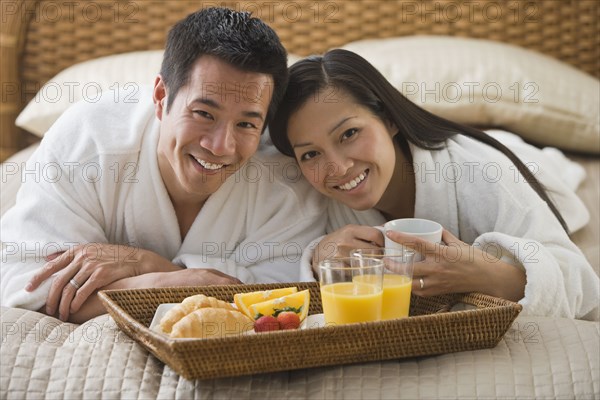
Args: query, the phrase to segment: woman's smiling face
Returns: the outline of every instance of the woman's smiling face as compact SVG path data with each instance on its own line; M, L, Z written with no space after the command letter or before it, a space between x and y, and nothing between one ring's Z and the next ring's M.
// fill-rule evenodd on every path
M322 194L337 200L356 210L365 210L374 207L379 201L391 180L396 160L392 137L394 132L392 126L386 123L373 114L369 109L359 104L345 91L329 87L308 99L299 110L292 115L288 122L288 136L303 175Z

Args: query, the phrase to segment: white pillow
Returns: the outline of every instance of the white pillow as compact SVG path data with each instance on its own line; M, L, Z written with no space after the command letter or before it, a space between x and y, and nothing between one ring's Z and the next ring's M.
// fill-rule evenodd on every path
M600 153L600 81L593 77L553 58L515 46L487 40L440 36L412 36L399 38L367 40L349 43L341 48L356 52L371 62L391 83L416 104L442 117L462 123L485 127L501 127L519 134L524 139L538 144L585 152Z
M152 85L156 76L159 72L162 60L163 50L153 51L142 51L112 55L91 60L76 64L63 70L45 84L19 115L16 121L16 125L38 136L42 137L59 116L71 105L81 100L92 102L97 102L103 92L112 92L116 96L124 93L134 97L141 85Z
M134 98L141 85L152 85L157 74L159 73L163 55L163 50L151 50L118 54L95 59L76 64L63 70L45 84L19 115L16 121L16 125L38 136L42 137L50 127L69 106L81 100L92 102L98 101L102 93L107 92L112 93L116 96L124 94ZM298 56L290 54L288 60L290 64L298 60Z

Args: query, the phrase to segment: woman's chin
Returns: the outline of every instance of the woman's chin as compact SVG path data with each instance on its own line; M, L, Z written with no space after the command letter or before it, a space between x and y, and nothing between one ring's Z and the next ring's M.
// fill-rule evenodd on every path
M376 204L375 202L365 201L356 201L356 199L346 199L342 198L337 200L339 200L339 201L348 207L354 210L359 211L365 211L374 208Z

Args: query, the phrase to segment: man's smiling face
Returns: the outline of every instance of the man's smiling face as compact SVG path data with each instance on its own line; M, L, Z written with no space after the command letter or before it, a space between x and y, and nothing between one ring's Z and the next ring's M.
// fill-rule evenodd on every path
M213 56L201 56L190 70L189 82L180 88L167 113L168 91L160 75L155 82L154 99L157 118L161 120L158 157L162 178L173 201L203 202L221 186L223 182L253 156L257 150L272 95L273 81L271 75L242 71Z

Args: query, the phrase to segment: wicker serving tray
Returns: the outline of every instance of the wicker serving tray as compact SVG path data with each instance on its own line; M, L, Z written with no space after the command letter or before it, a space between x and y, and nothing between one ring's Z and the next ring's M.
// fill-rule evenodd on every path
M292 286L297 286L299 290L310 289L311 298L309 314L322 313L322 308L318 283L297 283L143 289L101 291L99 295L106 308L121 329L186 379L224 377L350 363L430 355L495 347L521 310L519 304L480 294L460 294L425 298L416 296L411 297L410 318L389 321L265 333L212 339L178 340L171 339L148 328L158 306L162 303L180 302L187 296L200 293L231 302L235 293L246 292ZM464 311L449 311L457 303L469 304L478 308Z

